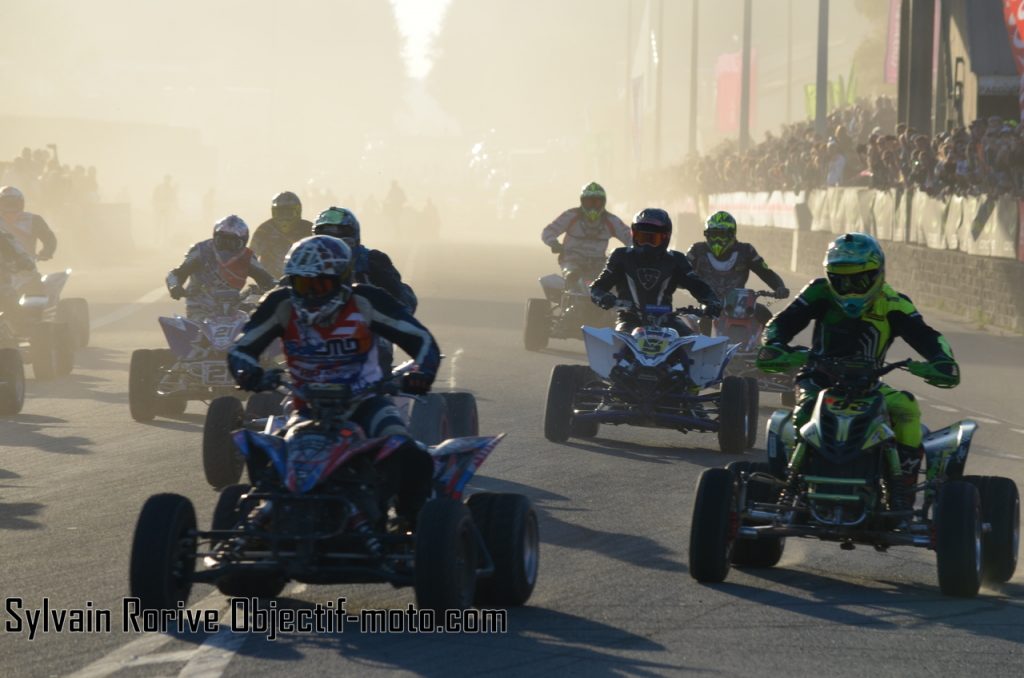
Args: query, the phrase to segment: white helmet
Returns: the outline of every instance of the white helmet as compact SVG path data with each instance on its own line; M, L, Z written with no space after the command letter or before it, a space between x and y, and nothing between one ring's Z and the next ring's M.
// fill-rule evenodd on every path
M246 223L239 216L232 214L221 219L214 225L213 234L214 245L217 250L232 253L241 250L249 240L249 229Z
M300 320L308 324L314 324L326 321L349 300L351 292L351 277L354 263L351 250L343 240L331 236L317 235L300 240L293 245L285 257L284 274L288 277L293 305Z

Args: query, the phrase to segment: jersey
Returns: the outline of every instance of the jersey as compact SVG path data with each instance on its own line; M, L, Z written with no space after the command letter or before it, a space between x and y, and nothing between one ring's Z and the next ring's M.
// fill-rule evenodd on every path
M0 229L13 237L21 248L29 255L44 260L52 258L57 246L56 237L44 219L39 215L23 211L10 223L0 216ZM37 253L37 242L42 242L42 249Z
M181 265L169 272L166 281L169 288L184 286L187 293L186 306L189 316L206 314L214 308L214 300L218 292L241 290L250 276L262 289L269 289L275 285L275 279L261 265L248 247L231 256L222 255L215 247L212 238L195 244L187 253Z
M611 252L603 271L591 286L591 293L607 293L614 288L618 298L629 300L638 307L655 306L671 306L674 292L681 288L687 290L702 304L715 303L719 301L711 287L694 273L686 257L678 251L666 251L654 258L643 257L634 247L622 247ZM621 320L631 319L632 314L623 311L620 315Z
M570 259L574 264L588 260L605 259L609 239L615 237L625 245L631 244L631 234L628 226L616 216L606 211L596 222L591 222L584 217L581 207L576 207L565 211L542 231L541 240L550 247L558 242L559 235L565 234L563 241L563 250L559 258L560 264Z
M313 224L307 220L301 219L283 228L275 219L269 219L260 225L254 233L250 245L254 253L258 256L263 267L276 279L283 275L284 259L292 245L299 240L313 235Z
M768 267L764 260L750 243L736 242L723 260L715 256L706 242L702 241L692 244L686 255L697 275L711 286L719 297L723 300L731 289L747 288L747 282L751 272L755 273L767 286L774 290L784 286L784 282L780 276Z

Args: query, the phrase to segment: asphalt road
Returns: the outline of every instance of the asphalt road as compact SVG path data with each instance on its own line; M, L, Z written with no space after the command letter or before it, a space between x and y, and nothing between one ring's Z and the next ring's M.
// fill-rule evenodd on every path
M127 364L132 348L161 346L156 317L179 309L155 289L172 259L142 271L103 276L87 273L72 284L91 299L95 328L91 347L82 351L74 375L47 384L31 381L24 413L0 422L0 595L22 598L26 607L79 608L113 609L114 633L45 633L35 639L0 628L0 673L11 676L524 675L648 676L699 673L729 676L909 676L958 675L1019 676L1024 658L1024 571L999 590L984 589L976 600L949 600L938 591L933 553L915 549L840 551L837 545L790 539L782 562L774 570L733 570L724 585L698 585L686 572L693 490L700 471L736 459L719 453L714 435L606 426L594 441L552 445L540 434L544 399L551 366L584 361L580 341L555 341L545 353L526 353L520 344L523 300L540 292L534 281L552 262L525 249L433 249L396 252L396 259L423 299L420 315L435 332L449 358L440 377L441 384L475 392L484 431L509 433L481 470L473 488L526 493L538 508L542 541L540 578L529 606L510 611L508 633L496 635L365 635L352 628L328 636L287 635L271 642L258 634L167 634L121 633L121 600L127 595L130 541L138 511L149 494L179 492L194 500L200 524L208 524L216 497L203 480L198 443L206 406L196 402L179 418L133 423L127 409ZM963 385L954 391L937 390L902 374L891 382L912 388L922 399L925 424L937 427L967 416L982 422L968 465L975 473L1007 475L1024 487L1024 338L986 333L948 319L932 318L949 337L963 368ZM286 589L281 606L307 607L346 596L348 609L407 607L413 592L384 585L291 586ZM223 609L224 599L209 586L195 586L191 605ZM763 397L763 416L778 404L774 396ZM748 458L763 456L762 438Z

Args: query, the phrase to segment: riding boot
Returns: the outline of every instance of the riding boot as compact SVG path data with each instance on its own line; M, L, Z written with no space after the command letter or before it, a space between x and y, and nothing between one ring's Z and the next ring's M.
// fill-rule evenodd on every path
M891 491L892 500L891 504L894 511L912 510L916 499L916 488L923 452L922 447L911 447L900 444L897 448L901 469L901 473L899 477L893 479L893 485Z
M429 498L432 492L433 461L429 454L413 441L409 441L393 453L393 457L400 468L398 472L395 508L397 516L405 529L414 530L419 511Z

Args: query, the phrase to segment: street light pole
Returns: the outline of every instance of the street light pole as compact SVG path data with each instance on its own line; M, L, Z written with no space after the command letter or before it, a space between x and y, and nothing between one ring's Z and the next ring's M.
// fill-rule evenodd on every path
M690 84L689 119L689 152L692 154L696 153L697 137L697 108L698 86L697 82L698 72L697 64L698 58L698 44L699 32L698 28L699 18L699 0L692 0L691 43Z
M828 58L829 0L819 0L818 43L816 89L816 106L815 129L817 133L823 137L827 136L827 94L828 80L827 76Z
M752 0L744 0L743 33L741 77L740 126L740 135L739 144L741 152L746 151L750 144L750 83Z

